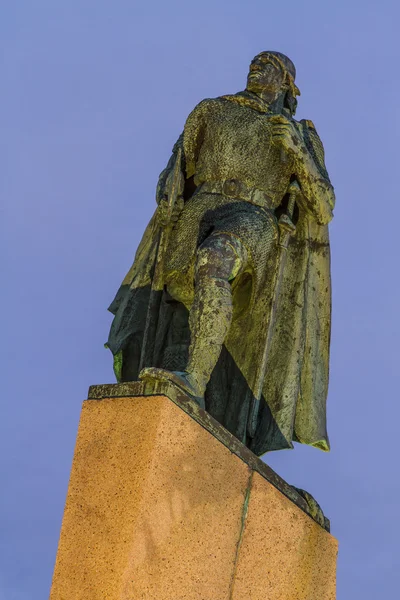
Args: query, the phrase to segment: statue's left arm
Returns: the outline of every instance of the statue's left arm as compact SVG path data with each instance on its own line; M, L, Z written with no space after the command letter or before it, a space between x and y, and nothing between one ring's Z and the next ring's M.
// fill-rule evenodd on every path
M297 127L300 132L302 142L296 154L296 176L300 185L303 195L302 208L311 215L321 226L329 223L333 216L333 211L335 204L335 198L334 189L330 181L329 177L325 164L324 151L322 143L312 122L307 120L303 120L298 123Z
M158 205L162 199L164 199L167 194L168 183L168 178L172 173L179 148L183 151L183 132L174 145L171 156L169 160L165 169L160 173L157 185L156 192L156 199ZM182 175L185 171L186 166L185 163L185 157L182 151L181 167ZM179 191L183 193L183 189Z

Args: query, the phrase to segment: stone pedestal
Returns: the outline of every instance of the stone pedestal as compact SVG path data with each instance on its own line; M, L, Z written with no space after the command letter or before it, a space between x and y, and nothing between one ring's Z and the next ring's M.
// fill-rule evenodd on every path
M83 405L50 597L57 600L334 600L337 541L310 517L307 504L295 491L197 405L170 386L164 384L150 390L140 383L93 386Z

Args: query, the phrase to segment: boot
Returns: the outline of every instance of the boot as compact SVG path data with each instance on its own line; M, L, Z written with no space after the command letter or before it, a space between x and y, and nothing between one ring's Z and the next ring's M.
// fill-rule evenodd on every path
M204 396L198 396L198 391L196 382L193 381L191 377L187 372L177 371L169 371L165 369L152 367L148 367L141 370L138 378L144 381L148 380L166 383L173 383L183 391L202 408L205 409L205 405Z

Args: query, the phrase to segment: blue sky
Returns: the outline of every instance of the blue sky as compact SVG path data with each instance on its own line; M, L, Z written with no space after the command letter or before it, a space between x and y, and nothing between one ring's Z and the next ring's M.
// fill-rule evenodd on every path
M199 100L243 89L249 60L261 50L274 49L288 54L296 64L301 95L297 117L313 119L326 147L326 162L337 194L337 208L331 228L333 293L332 361L328 413L332 452L328 455L308 447L268 455L266 462L288 481L313 493L332 521L332 533L339 539L338 600L392 598L398 593L400 565L398 507L400 488L398 460L399 368L398 200L399 196L398 31L399 8L395 1L288 0L284 3L253 0L154 1L114 0L15 0L0 6L1 123L0 237L3 286L0 301L3 318L1 471L3 484L0 499L0 600L42 600L49 592L81 405L90 384L114 381L110 356L103 347L112 317L105 311L129 265L144 228L154 208L155 184L189 112Z

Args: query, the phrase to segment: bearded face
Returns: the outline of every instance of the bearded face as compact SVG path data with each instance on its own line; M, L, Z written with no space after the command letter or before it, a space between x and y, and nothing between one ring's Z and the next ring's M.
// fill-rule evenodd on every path
M250 92L267 94L272 100L276 99L284 87L286 75L281 65L268 54L260 54L254 58L250 65L249 73L247 79L247 88Z

